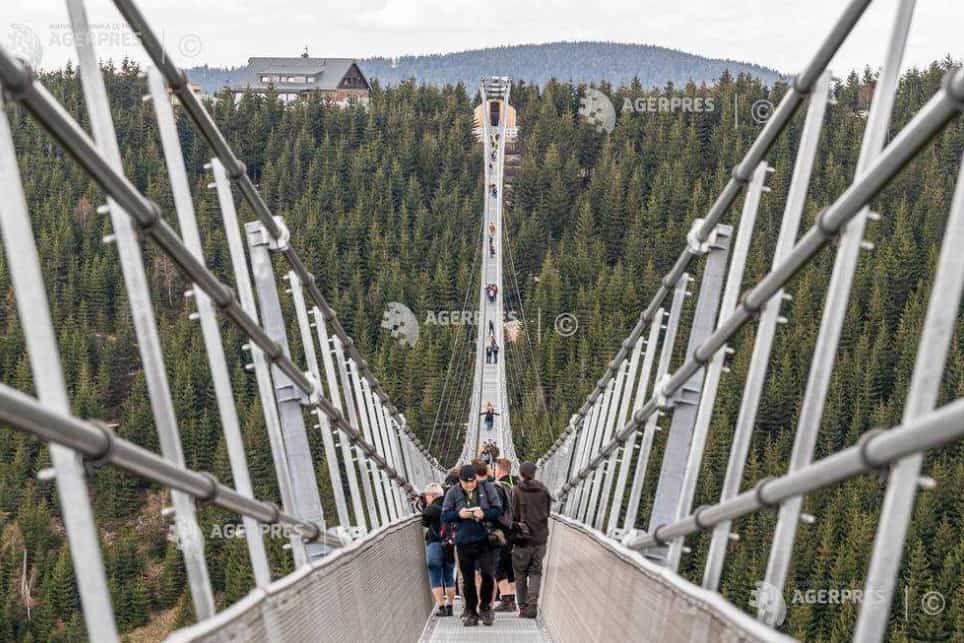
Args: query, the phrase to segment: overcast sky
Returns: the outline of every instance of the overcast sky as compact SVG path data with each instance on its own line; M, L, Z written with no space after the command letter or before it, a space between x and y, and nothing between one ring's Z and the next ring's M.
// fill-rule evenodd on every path
M349 57L390 56L458 51L491 46L571 40L603 40L660 45L710 57L728 58L766 65L791 74L800 71L847 2L841 0L337 0L140 0L139 4L180 65L240 66L251 56L298 56L306 46L313 56ZM73 55L64 0L0 0L0 43L31 54L45 68L60 66ZM964 58L964 0L919 0L905 62L919 67L950 53L955 59ZM898 0L876 0L830 67L838 75L866 65L877 67ZM90 22L95 24L101 58L145 57L109 0L87 0Z

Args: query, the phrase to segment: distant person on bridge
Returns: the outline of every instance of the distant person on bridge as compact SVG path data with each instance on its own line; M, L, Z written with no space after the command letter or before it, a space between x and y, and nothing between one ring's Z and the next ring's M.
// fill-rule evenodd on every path
M444 499L441 519L442 523L457 523L455 539L459 569L462 576L465 607L463 622L465 626L478 626L480 617L485 625L492 626L495 617L492 607L496 553L490 541L490 525L498 520L504 509L498 494L491 482L477 482L475 466L465 464L460 471L458 485L449 490ZM482 577L480 591L476 592L475 581L476 568Z
M484 417L484 426L487 431L491 431L494 427L494 417L501 415L495 411L492 402L488 402L485 410L479 415Z
M478 459L479 460L489 465L493 464L500 454L499 448L494 441L490 440L483 443L483 445L480 449ZM494 481L494 477L490 480Z
M515 612L517 608L515 597L515 588L512 555L513 546L510 538L512 529L512 522L511 510L503 513L503 523L508 523L506 530L507 544L500 548L496 572L497 587L500 599L496 604L494 611L499 612ZM495 463L496 487L505 505L511 508L511 500L516 481L511 473L512 461L506 458L498 458Z
M437 483L429 483L423 492L425 504L421 518L423 527L428 528L425 534L426 546L426 557L430 580L431 590L437 607L436 616L443 617L452 616L455 596L455 568L454 546L452 541L451 526L442 523L441 519L443 508L443 488Z
M498 286L493 283L486 286L486 294L490 303L495 303L496 298L498 291Z
M523 462L519 468L522 480L514 489L511 497L513 521L513 550L512 555L513 567L516 584L516 594L521 618L536 618L538 610L538 598L542 576L542 567L548 536L548 522L551 506L551 496L545 486L535 479L536 465L531 462Z
M490 246L494 241L494 237L497 230L496 226L494 222L490 222L488 227L489 239Z

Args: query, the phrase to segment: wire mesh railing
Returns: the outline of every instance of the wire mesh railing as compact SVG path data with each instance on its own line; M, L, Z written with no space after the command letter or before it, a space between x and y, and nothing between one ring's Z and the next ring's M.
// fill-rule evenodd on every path
M964 69L948 71L941 88L885 147L914 1L899 1L871 105L854 180L797 240L829 93L829 62L858 22L870 1L851 1L806 69L794 81L705 217L694 222L684 250L581 409L540 461L546 479L554 486L561 514L601 531L676 571L687 534L713 530L703 578L703 588L718 591L732 520L760 510L777 509L778 518L764 584L773 593L783 593L804 495L861 473L889 468L887 487L864 593L876 598L861 605L854 639L878 642L884 635L919 477L923 451L962 438L957 421L964 399L934 410L960 302L963 266L958 256L964 208L964 176L959 177L936 270L901 427L866 433L858 444L813 463L816 439L828 393L859 252L871 246L863 239L865 222L879 217L868 204L964 107ZM779 314L786 284L831 242L837 251L786 476L759 481L752 489L740 492L751 435L762 395L776 327L787 320ZM756 320L756 333L719 504L692 509L717 391L731 342L742 328ZM756 214L769 168L764 158L805 100L809 102L771 270L757 283L741 294L741 284ZM639 509L660 415L671 415L647 528L638 530ZM702 274L683 363L671 373L669 368L681 327L681 309L694 279L686 272L696 258L702 258ZM738 230L719 223L743 191L745 195ZM762 600L757 617L773 626L776 613Z
M113 465L171 489L173 519L197 618L213 617L216 608L196 513L198 499L241 514L256 585L262 588L272 581L259 525L289 524L292 555L299 568L363 534L410 517L418 489L444 472L408 428L321 293L313 276L289 242L290 234L282 219L272 214L219 129L134 3L123 0L115 2L156 66L146 73L146 99L153 103L181 236L163 219L161 208L143 195L125 175L108 98L83 0L67 0L85 102L93 136L89 136L39 81L30 67L0 47L0 83L9 100L25 108L60 144L107 196L107 204L97 211L110 216L122 271L162 455L157 455L117 436L103 424L72 417L12 135L6 116L0 119L0 179L5 197L0 208L0 226L38 399L0 384L0 420L51 443L52 463L88 633L93 641L118 640L93 513L86 490L84 459ZM235 489L218 482L211 474L186 468L140 244L141 239L149 240L169 258L192 284L187 294L197 304L191 318L200 324ZM243 334L257 383L283 507L254 499L217 313ZM213 150L210 188L216 190L235 279L234 288L223 282L206 265L171 99L172 94ZM272 257L282 255L290 268L283 277L294 304L306 371L291 353ZM338 520L325 516L309 442L306 411L321 435ZM232 188L232 181L258 218L240 229Z

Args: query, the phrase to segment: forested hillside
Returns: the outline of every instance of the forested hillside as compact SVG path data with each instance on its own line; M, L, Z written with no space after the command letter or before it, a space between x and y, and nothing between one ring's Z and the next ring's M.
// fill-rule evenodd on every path
M491 75L507 75L515 80L542 86L552 79L577 83L607 82L614 85L628 84L637 78L645 87L659 87L669 82L676 84L714 82L727 70L734 74L745 73L771 84L781 77L776 70L745 62L709 58L668 48L649 45L607 42L557 42L541 44L506 46L442 54L410 55L394 58L376 57L359 60L359 66L370 80L376 79L383 85L392 85L414 79L416 83L440 86L461 83L473 88L480 77ZM201 85L207 93L215 93L228 84L238 82L240 73L237 69L202 66L188 70L191 80Z
M566 84L516 86L511 97L519 112L521 162L506 217L519 298L524 302L531 349L509 348L524 367L512 421L520 457L536 457L549 445L588 393L682 247L692 218L703 216L760 127L749 116L749 104L764 97L776 102L784 89L724 72L716 85L660 89L713 98L717 109L698 113L623 113L611 135L600 134L578 118L579 96ZM380 324L387 302L404 302L423 321L429 311L458 310L474 280L482 195L480 150L471 133L474 87L375 87L370 110L337 110L316 101L284 107L270 97L216 102L214 115L276 212L284 215L300 253L395 402L425 442L441 440L432 431L458 327L422 324L415 348L399 344ZM115 249L102 241L111 225L95 208L104 198L23 111L9 108L75 413L116 423L119 435L158 449ZM874 203L883 219L869 228L877 249L862 256L820 438L818 456L852 443L867 429L899 422L933 267L964 145L964 129L957 121ZM0 443L0 640L81 640L85 634L53 487L35 478L49 459L40 442L3 427ZM151 640L192 617L178 550L166 540L165 493L106 467L90 473L119 625L136 640ZM889 638L899 640L964 639L964 534L961 526L964 459L958 446L929 458L928 472L943 493L920 495ZM160 254L149 248L146 255L188 465L231 481L200 339L184 281ZM785 313L791 322L779 329L746 481L784 472L833 254L829 251L794 280ZM877 479L868 475L804 502L817 523L802 526L789 590L861 587L881 494ZM153 115L135 68L127 65L106 70L128 176L174 220ZM829 109L804 221L805 225L852 180L872 77L853 74L837 87L837 104ZM752 341L750 328L735 345L732 370L723 380L697 504L717 499ZM746 279L758 279L769 265L802 121L799 116L767 157L776 168L763 199ZM257 495L278 500L253 378L244 370L238 335L223 326ZM772 513L740 521L723 580L726 597L745 607L765 565ZM209 263L227 280L230 269L216 201L202 167L210 153L185 120L181 130ZM5 261L0 256L0 381L30 391L31 379ZM240 599L251 586L244 540L208 538L207 551L220 606ZM790 606L785 631L808 640L848 640L856 612L851 605ZM903 126L938 87L946 62L903 78L893 126ZM84 117L78 80L70 69L42 78L73 114ZM956 339L942 397L964 395L964 346ZM947 610L934 618L912 609L931 588L947 593ZM682 570L698 580L706 542L695 538ZM568 338L553 332L552 319L564 312L577 316L580 330ZM281 539L268 539L276 572L291 567ZM238 519L204 506L202 529ZM618 90L632 98L646 91L639 83ZM289 333L294 356L301 355L296 333Z

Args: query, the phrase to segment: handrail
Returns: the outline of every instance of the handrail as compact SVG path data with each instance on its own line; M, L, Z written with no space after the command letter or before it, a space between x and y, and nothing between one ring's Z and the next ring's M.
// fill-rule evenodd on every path
M776 478L763 478L751 489L740 494L725 502L698 508L689 515L675 522L658 526L649 533L630 533L623 541L625 545L637 549L666 545L672 541L763 509L773 508L785 500L833 485L858 475L882 470L903 457L952 443L964 437L964 398L960 398L930 413L890 429L874 429L865 433L855 445L828 456L803 468Z
M669 398L681 388L688 378L708 363L719 350L825 245L838 233L937 132L964 109L964 69L947 73L941 89L873 162L832 205L820 212L815 223L789 253L787 257L744 295L739 305L728 318L720 322L711 336L693 352L692 356L663 383L658 383L658 390L611 439L584 468L574 475L560 491L562 497L596 468L658 409L661 401Z
M153 62L162 73L170 88L224 166L229 177L237 184L242 195L273 239L277 240L286 239L288 232L276 220L247 173L245 165L236 157L221 131L190 86L186 73L177 67L135 2L131 0L113 0L117 8L133 29ZM291 244L285 244L282 252L305 287L312 301L318 306L354 362L369 381L376 393L387 406L401 430L406 432L423 455L441 471L442 467L407 425L341 323L334 309L328 304L316 283L316 278L307 268Z
M80 452L94 465L112 464L132 474L191 495L197 499L254 519L264 524L285 524L293 526L307 542L315 542L324 536L324 531L316 524L304 521L284 512L275 504L250 498L219 482L210 474L178 466L165 458L116 435L105 425L84 420L51 410L32 397L0 382L0 419L18 430Z
M321 394L320 386L307 377L285 353L281 345L271 339L258 323L246 313L235 296L234 290L221 282L206 266L193 255L163 218L159 206L142 195L127 178L115 170L100 154L88 135L35 77L29 65L12 57L0 46L0 81L9 91L13 100L23 105L34 115L77 161L100 187L120 204L134 219L142 233L153 239L181 270L209 296L221 312L236 325L241 332L262 349L270 361L285 373L302 392L309 397L309 404L325 414L338 428L346 433L387 476L398 483L413 498L418 497L418 490L384 460L359 431L352 427L348 419Z
M683 250L671 270L661 279L659 287L626 340L622 344L593 391L576 414L581 417L585 415L598 396L604 391L608 381L615 373L614 366L622 361L641 334L646 324L652 321L657 311L694 258L702 254L694 249L709 239L715 226L728 210L752 177L753 172L773 143L786 127L803 101L813 90L820 76L870 4L872 0L852 0L803 72L794 78L789 89L744 157L733 169L731 177L696 230L692 243ZM568 433L564 431L542 457L542 461L560 448Z

